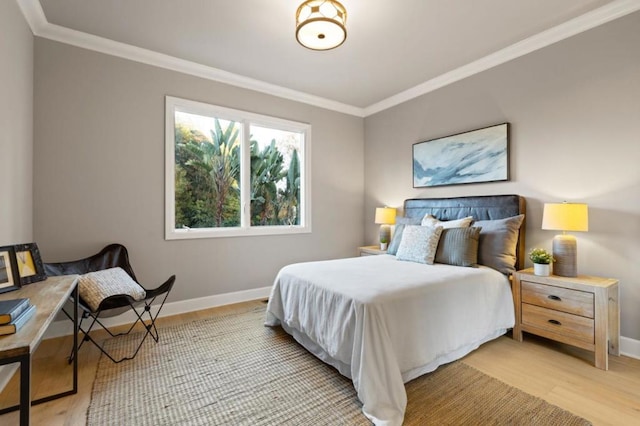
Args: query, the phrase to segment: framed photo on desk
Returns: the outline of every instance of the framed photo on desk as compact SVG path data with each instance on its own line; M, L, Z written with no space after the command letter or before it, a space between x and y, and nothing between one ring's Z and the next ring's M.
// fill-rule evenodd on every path
M21 283L16 258L14 246L5 246L0 248L0 293L16 290L20 287Z
M20 244L14 246L20 281L20 284L23 285L45 280L47 278L44 269L44 267L37 244L35 243Z

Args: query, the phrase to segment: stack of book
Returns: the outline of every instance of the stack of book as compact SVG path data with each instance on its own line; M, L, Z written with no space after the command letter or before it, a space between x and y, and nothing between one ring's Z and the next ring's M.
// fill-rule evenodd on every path
M18 299L13 299L0 301L0 335L4 335L16 333L34 314L36 310L35 306L31 304L29 298L20 298Z

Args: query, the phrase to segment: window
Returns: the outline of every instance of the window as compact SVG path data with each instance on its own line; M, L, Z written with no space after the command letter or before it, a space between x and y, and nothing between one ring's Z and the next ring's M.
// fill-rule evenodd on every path
M310 232L310 176L309 171L310 125L166 96L166 239L179 239Z

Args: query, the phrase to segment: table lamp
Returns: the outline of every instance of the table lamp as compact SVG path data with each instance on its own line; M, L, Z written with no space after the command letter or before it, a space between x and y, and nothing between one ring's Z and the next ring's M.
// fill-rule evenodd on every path
M386 207L380 207L376 208L375 217L375 223L381 225L379 233L380 247L381 250L386 250L390 239L390 225L395 224L396 212L396 208Z
M588 211L587 204L573 203L545 203L543 212L542 229L547 230L560 230L563 234L556 235L553 240L552 247L552 254L555 260L553 268L553 274L558 276L573 277L577 276L577 245L575 236L566 234L567 231L588 231Z

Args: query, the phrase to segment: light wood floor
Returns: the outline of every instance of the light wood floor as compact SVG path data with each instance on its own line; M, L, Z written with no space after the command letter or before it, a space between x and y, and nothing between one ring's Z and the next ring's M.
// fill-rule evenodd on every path
M464 362L504 382L570 411L589 420L595 425L640 425L640 360L623 357L610 357L610 371L602 371L592 366L593 355L585 351L525 334L525 342L519 343L505 336L486 344L465 358ZM33 407L31 413L33 425L86 425L86 413L100 353L93 345L87 344L82 348L79 359L79 394ZM71 337L44 340L34 355L32 385L35 398L71 388L71 367L66 363ZM216 308L159 319L159 325L163 326L187 322L208 317L213 314L226 314L249 310L263 302L257 301ZM17 377L14 378L0 395L0 403L2 407L17 403L18 397ZM0 425L18 425L18 412L0 415Z

